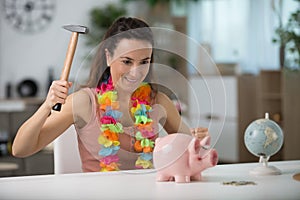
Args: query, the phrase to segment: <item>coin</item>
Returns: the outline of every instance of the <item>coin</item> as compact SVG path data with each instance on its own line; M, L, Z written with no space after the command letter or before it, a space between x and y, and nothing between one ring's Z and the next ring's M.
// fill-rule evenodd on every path
M293 175L293 179L298 180L296 181L300 181L300 173L295 174Z
M236 186L251 185L256 185L256 183L252 181L230 181L228 182L223 182L223 185L231 185Z

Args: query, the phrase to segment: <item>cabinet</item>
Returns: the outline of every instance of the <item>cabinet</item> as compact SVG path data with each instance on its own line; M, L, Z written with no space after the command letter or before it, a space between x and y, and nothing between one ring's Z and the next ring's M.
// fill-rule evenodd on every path
M3 162L5 164L7 163L16 164L18 168L14 169L0 170L0 177L13 176L21 176L32 175L53 174L54 172L54 164L53 159L54 161L53 151L43 150L31 156L24 158L16 158L12 156L9 155L0 157L0 166Z
M284 143L283 154L285 160L300 160L300 144L299 146L300 138L300 81L300 71L285 71L282 73L282 77L283 85L282 83L283 105L282 107L283 111L283 116L284 138Z
M277 123L282 127L282 119L283 121L282 114L282 98L283 100L282 91L282 80L281 71L273 70L262 70L259 75L258 77L257 92L258 103L257 108L258 116L264 117L264 113L268 112L271 120L272 119Z
M218 151L220 163L231 163L238 162L239 154L238 156L237 115L237 107L237 78L234 76L225 76L221 77L217 76L206 76L204 77L196 76L190 78L190 84L188 88L189 93L188 100L188 111L187 124L191 127L208 127L212 140L212 144L217 151Z
M13 140L17 131L21 124L33 114L40 105L44 99L34 98L26 98L24 99L9 99L11 100L4 99L0 100L0 132L5 141L1 141L1 146L4 146L3 150L0 155L0 165L6 163L11 164L15 164L18 166L17 169L7 170L6 169L0 170L0 176L10 176L26 175L47 174L54 173L53 152L49 149L45 149L34 155L26 158L17 158L13 157L10 153L10 149L9 145Z
M239 162L257 162L258 158L252 155L247 149L244 143L244 134L247 127L251 122L257 119L257 106L258 102L257 93L257 76L248 74L244 74L246 75L242 75L238 76L238 144L239 158Z
M267 111L269 114L269 118L274 121L284 130L283 124L283 120L282 105L283 101L282 88L282 75L281 71L277 70L261 70L258 76L257 93L258 102L257 109L257 118L264 118ZM271 160L283 160L283 147L281 150L271 157Z
M283 160L300 159L300 145L299 147L300 136L299 132L300 126L299 122L300 116L300 72L290 72L271 70L265 70L256 75L240 75L238 78L238 95L239 103L238 110L239 157L240 162L247 162L258 161L258 158L249 153L244 144L244 133L248 125L253 121L259 118L264 118L264 113L268 112L272 120L279 124L283 131L284 137L284 144L280 151L271 157L270 160Z
M275 121L283 130L283 126L282 119L283 121L282 108L282 80L281 71L275 70L263 70L257 75L243 75L239 76L239 90L239 129L239 150L240 154L239 158L240 162L257 162L259 158L251 154L246 148L244 142L244 134L247 127L250 123L257 119L265 117L265 113L268 112L271 120ZM281 150L270 158L270 160L283 160L283 147Z

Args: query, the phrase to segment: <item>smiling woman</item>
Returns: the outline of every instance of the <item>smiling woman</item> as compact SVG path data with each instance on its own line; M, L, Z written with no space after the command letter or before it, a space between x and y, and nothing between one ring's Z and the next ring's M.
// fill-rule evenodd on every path
M83 172L98 171L108 171L152 168L152 153L155 146L155 140L159 135L159 122L168 134L180 132L181 133L192 134L181 118L172 101L164 94L158 91L151 82L153 59L153 34L149 26L141 19L121 17L114 22L105 35L103 40L99 46L91 67L90 77L87 84L69 96L68 89L73 84L59 80L52 83L45 101L35 114L24 123L19 129L13 145L13 155L21 157L29 156L40 150L60 135L70 126L74 124L78 137L78 144L82 165ZM60 112L51 112L51 108L57 103L65 104ZM201 137L208 134L206 129L193 129L202 132ZM197 131L193 135L198 136Z

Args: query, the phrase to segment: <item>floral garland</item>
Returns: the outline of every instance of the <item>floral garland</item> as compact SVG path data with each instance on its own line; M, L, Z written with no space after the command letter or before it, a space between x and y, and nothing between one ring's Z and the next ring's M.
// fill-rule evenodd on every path
M118 97L113 85L111 76L108 81L102 83L100 87L96 88L99 108L104 114L100 119L101 129L101 133L98 138L98 143L102 146L98 154L102 157L100 160L100 171L118 171L120 166L119 162L119 158L117 154L120 148L119 134L123 134L123 125L119 122L123 112L118 111L119 107ZM151 99L151 86L147 83L142 83L138 89L132 94L131 99L132 106L130 111L135 120L134 126L136 130L134 138L135 138L134 148L135 152L140 153L138 158L135 164L136 168L141 169L153 168L152 161L152 153L154 146L154 140L155 134L152 125L152 119L148 116L152 109L150 105Z

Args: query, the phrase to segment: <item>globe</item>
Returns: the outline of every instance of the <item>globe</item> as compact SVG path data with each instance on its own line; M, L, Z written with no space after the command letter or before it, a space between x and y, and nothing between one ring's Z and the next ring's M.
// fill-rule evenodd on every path
M244 142L249 152L258 157L260 157L260 162L262 162L264 166L264 167L268 167L267 161L268 161L270 157L278 152L281 148L282 147L284 138L282 130L279 125L275 122L269 119L269 116L267 112L265 118L259 119L256 120L249 124L245 131L244 138ZM274 172L274 174L278 174L278 172ZM262 171L260 170L259 174Z

